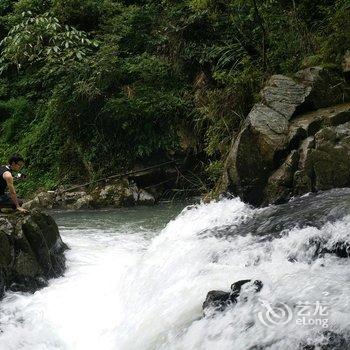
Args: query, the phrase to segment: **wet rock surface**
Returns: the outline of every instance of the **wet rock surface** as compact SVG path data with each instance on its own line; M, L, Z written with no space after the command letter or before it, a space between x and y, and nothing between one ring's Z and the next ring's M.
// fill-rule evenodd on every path
M208 315L213 312L223 312L225 309L233 304L237 303L237 300L240 295L243 285L251 284L252 290L255 293L259 292L263 287L263 283L258 280L253 281L249 279L241 280L236 282L231 285L231 289L229 292L221 291L212 291L208 292L206 299L203 304L202 308L203 308L204 315Z
M328 223L332 223L350 214L350 188L344 188L342 189L334 189L318 193L311 193L301 197L297 197L287 203L279 205L272 205L255 211L252 217L246 218L243 222L238 225L229 225L216 229L214 233L221 237L226 237L234 235L246 235L250 234L265 237L270 235L274 238L283 235L287 231L296 227L300 228L311 227L320 228ZM212 234L214 232L203 231L201 235Z
M20 291L33 292L47 284L48 279L60 276L64 273L65 267L65 260L64 251L68 248L61 238L56 223L52 217L38 211L34 211L30 214L24 215L18 213L6 214L0 214L0 297L2 296L5 289L16 291Z
M214 230L207 231L205 230L200 233L202 237L214 235L217 237L229 239L236 236L246 236L250 235L255 237L254 241L259 242L266 242L285 237L289 235L294 229L308 229L313 228L324 231L324 227L328 227L329 234L318 235L319 231L314 231L314 235L307 237L303 240L303 245L299 247L299 251L291 253L288 257L289 262L294 262L300 259L310 264L317 259L322 258L329 254L335 257L345 259L350 257L350 239L349 235L345 236L336 235L332 230L332 225L340 220L345 220L350 212L350 188L343 188L341 189L334 189L317 193L312 193L301 197L297 197L287 203L283 204L270 206L256 210L252 216L244 219L240 224L230 225L223 226Z

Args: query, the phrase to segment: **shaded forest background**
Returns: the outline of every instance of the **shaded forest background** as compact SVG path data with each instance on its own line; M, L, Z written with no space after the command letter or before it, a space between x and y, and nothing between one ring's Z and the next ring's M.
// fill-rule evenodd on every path
M0 157L3 162L12 151L20 152L27 158L29 178L22 186L23 193L41 188L49 189L63 183L77 183L132 168L137 164L151 164L175 158L192 158L191 169L199 179L198 186L201 191L209 191L221 175L223 164L233 136L237 132L252 106L258 100L258 93L266 79L274 73L290 74L301 68L316 65L330 65L339 66L346 51L350 49L350 0L178 0L140 0L136 1L90 0L0 0L0 38L1 42L0 77Z

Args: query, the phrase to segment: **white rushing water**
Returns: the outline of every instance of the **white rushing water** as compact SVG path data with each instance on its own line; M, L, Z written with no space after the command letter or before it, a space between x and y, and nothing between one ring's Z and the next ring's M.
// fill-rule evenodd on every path
M68 218L60 226L61 237L71 248L67 253L67 270L64 277L52 280L49 286L33 294L9 293L0 305L0 350L60 350L205 349L297 349L300 343L307 342L311 344L326 341L324 330L347 336L350 325L350 273L348 261L329 254L314 260L315 247L307 243L314 238L323 238L330 244L334 241L350 241L350 216L317 227L292 228L276 239L263 240L261 236L249 234L224 237L213 234L221 228L242 223L263 210L253 209L235 198L187 208L163 229L144 225L148 220L139 223L136 216L127 223L116 225L102 218L95 226L85 224L77 219L71 225ZM231 283L243 279L259 279L264 285L260 293L254 293L248 285L242 291L237 304L225 311L203 318L202 305L209 290L229 291ZM286 315L279 314L272 321L263 304L272 306L277 314L286 304ZM300 304L306 304L312 314L300 321ZM153 208L153 215L157 215L157 208Z

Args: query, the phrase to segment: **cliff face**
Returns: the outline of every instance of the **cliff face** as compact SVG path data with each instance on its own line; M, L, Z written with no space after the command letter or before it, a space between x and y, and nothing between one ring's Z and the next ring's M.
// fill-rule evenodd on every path
M272 76L261 93L261 102L255 105L249 114L243 127L234 142L226 162L225 172L221 184L221 191L229 191L239 196L245 201L254 205L264 205L284 202L295 195L301 195L308 192L350 186L350 102L350 87L345 78L339 71L318 67L314 67L300 71L293 77L278 75Z
M67 247L61 238L56 224L52 217L38 211L34 211L29 215L22 215L17 213L0 215L0 298L2 297L5 289L16 291L27 291L32 292L46 285L49 278L57 277L63 274L65 267L65 258L63 254Z

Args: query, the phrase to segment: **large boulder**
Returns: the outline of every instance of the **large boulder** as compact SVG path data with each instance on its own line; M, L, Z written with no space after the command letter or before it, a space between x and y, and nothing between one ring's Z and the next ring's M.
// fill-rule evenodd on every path
M135 200L137 189L134 185L129 183L129 181L125 180L121 180L108 184L101 188L97 187L92 193L94 200L94 207L115 207L130 206L135 204Z
M334 127L327 127L317 132L315 136L315 148L310 151L305 162L309 162L310 171L313 177L314 189L317 190L326 190L337 187L346 187L350 185L350 122Z
M226 164L228 171L228 175L237 192L243 200L252 203L261 203L263 196L263 189L268 175L274 167L276 154L284 149L287 141L288 129L288 120L282 115L269 107L262 104L257 104L250 113L243 129L238 136L228 157Z
M343 76L335 69L319 67L311 67L300 71L295 74L297 81L309 89L309 93L305 101L304 106L300 104L299 109L315 110L317 109L335 105L349 100L350 96L350 90Z
M295 130L299 130L299 135L304 135L305 138L300 140L298 143L294 143L281 166L272 172L268 179L267 183L264 187L264 195L262 204L266 205L272 203L277 204L285 202L293 196L300 195L313 191L326 190L339 187L346 187L350 185L350 104L343 104L336 107L324 109L320 109L315 112L302 115L291 122L289 127L290 143L295 132Z
M333 141L332 146L324 143L321 147L320 140L316 142L318 151L313 157L313 163L311 167L308 155L313 145L313 136L326 127L331 128L343 124L345 129L349 127L346 123L350 121L350 105L341 103L350 99L350 89L344 78L338 71L319 67L313 67L298 72L293 78L280 75L272 76L265 87L261 92L261 102L257 103L250 112L242 129L235 139L227 159L222 184L227 184L225 189L238 195L246 202L257 205L283 202L296 192L305 193L313 189L326 189L332 182L334 187L342 182L328 179L327 185L317 183L316 187L313 186L314 176L313 171L320 172L320 166L326 162L326 157L322 150L328 154L330 158L334 156L340 165L339 157L343 159L347 150L345 145L336 145ZM342 151L329 151L338 147L342 147ZM294 191L294 178L298 189ZM336 106L329 109L322 108L328 106ZM322 133L316 137L321 138Z
M17 213L5 214L0 214L0 296L2 295L5 288L14 291L26 291L33 292L39 288L45 286L49 278L57 277L62 275L65 269L65 259L64 252L67 248L66 244L62 241L56 224L52 217L38 211L33 211L30 215L25 215Z
M264 203L268 204L273 203L279 204L284 202L290 198L291 189L293 185L293 177L297 167L299 159L299 153L295 150L293 150L282 165L269 177L267 184L264 190Z
M263 104L269 107L282 115L288 120L296 111L298 107L303 105L310 94L312 87L299 83L292 78L281 75L273 75L270 79L265 87L261 92L261 95Z

